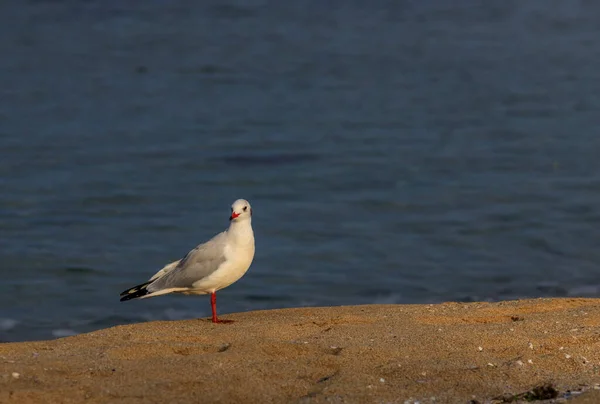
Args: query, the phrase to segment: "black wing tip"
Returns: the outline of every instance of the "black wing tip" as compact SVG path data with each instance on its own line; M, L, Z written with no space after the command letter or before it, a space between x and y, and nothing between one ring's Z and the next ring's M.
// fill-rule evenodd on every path
M128 289L124 291L120 294L120 300L121 302L130 300L142 297L149 293L146 287L152 282L151 281L144 283Z

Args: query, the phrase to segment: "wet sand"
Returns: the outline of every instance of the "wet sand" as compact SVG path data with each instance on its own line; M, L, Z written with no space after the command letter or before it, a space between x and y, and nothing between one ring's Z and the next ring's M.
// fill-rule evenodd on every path
M569 391L585 390L571 402L600 402L600 397L594 389L600 381L600 299L536 299L493 303L447 303L435 305L380 305L273 310L223 315L227 319L236 320L233 324L213 324L206 319L141 323L116 327L58 340L0 344L0 402L38 403L370 403L436 402L441 403L495 402L570 396Z

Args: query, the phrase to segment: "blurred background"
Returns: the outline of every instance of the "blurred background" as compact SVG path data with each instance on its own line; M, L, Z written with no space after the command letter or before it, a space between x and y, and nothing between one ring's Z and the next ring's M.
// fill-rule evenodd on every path
M63 0L0 2L0 341L56 338L120 324L162 319L193 318L210 315L209 297L169 296L120 304L119 292L148 278L157 270L228 226L230 203L244 197L253 204L257 252L247 276L219 293L219 313L288 307L385 303L425 303L558 296L598 296L600 289L600 5L599 1L458 1L342 1L180 0L143 2Z

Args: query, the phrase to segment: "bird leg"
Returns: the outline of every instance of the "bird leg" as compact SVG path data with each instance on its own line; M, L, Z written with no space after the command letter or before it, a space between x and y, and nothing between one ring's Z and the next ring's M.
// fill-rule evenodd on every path
M234 321L232 320L224 320L218 319L217 315L216 306L216 292L212 292L211 294L211 298L212 318L212 322L215 323L231 323Z

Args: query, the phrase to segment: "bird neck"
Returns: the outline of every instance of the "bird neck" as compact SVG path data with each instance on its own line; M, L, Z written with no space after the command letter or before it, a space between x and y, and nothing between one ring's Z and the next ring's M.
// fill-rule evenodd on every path
M253 242L254 237L250 219L247 220L232 222L229 227L228 232L234 243L239 244L245 244Z

